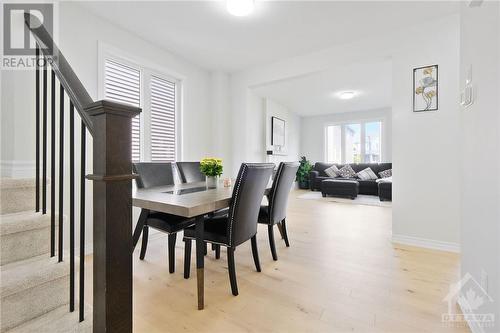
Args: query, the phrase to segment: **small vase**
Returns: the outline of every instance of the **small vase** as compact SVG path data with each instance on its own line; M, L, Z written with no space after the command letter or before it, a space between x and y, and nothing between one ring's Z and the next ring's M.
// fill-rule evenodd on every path
M218 187L219 179L219 177L217 176L206 176L206 187L209 189L214 189Z

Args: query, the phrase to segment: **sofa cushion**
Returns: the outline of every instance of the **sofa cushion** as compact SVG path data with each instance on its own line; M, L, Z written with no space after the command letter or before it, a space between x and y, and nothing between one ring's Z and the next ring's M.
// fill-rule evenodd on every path
M380 177L383 178L391 177L392 175L392 169L387 169L389 170L386 170L379 172Z
M362 170L356 174L357 177L362 180L375 180L379 178L377 176L370 167L367 168Z
M356 174L356 173L353 169L348 163L347 165L343 166L339 171L339 175L343 178L354 178Z
M339 170L336 165L332 165L332 166L324 170L327 175L334 178L339 176Z

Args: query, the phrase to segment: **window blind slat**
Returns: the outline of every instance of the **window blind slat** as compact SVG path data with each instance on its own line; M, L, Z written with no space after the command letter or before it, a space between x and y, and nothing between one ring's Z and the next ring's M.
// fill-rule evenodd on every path
M175 161L176 149L175 115L176 87L175 83L165 80L155 76L151 76L151 124L150 128L151 132L151 157L152 161Z
M104 98L113 101L128 104L136 107L140 107L141 91L141 72L137 69L117 62L112 60L106 59L105 61L104 86L105 94ZM132 119L132 152L131 150L132 162L140 161L140 117L138 115Z

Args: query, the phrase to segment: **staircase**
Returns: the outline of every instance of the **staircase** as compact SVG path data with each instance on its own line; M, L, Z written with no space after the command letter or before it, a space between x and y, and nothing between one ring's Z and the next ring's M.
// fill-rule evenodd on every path
M0 332L91 332L92 322L91 315L86 316L86 320L79 324L77 312L69 313L69 265L67 259L59 264L56 257L51 258L49 254L50 234L50 212L44 215L34 212L35 192L35 181L29 180L0 179L0 186L0 322Z

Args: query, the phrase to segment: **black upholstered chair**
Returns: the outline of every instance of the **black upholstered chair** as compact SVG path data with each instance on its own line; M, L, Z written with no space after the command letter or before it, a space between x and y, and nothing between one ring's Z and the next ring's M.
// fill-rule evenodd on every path
M273 259L277 261L277 256L274 238L274 226L277 225L281 235L284 240L287 247L289 247L289 243L286 226L286 213L288 202L288 197L300 163L294 162L281 162L276 173L271 190L268 196L268 206L261 206L259 214L258 223L265 224L268 226L268 232L271 251Z
M140 255L140 259L143 260L145 256L147 247L149 230L150 227L168 234L169 273L175 272L175 250L176 236L178 232L194 224L194 219L188 219L184 217L153 211L146 209L142 209L133 236L133 247L135 248L142 231L142 243ZM136 181L138 188L148 188L152 187L174 185L173 169L171 163L142 162L133 164L133 171L141 176Z
M200 168L200 162L177 162L176 164L178 169L181 180L184 183L188 183L205 181L205 176L201 173Z
M241 165L238 176L235 182L228 215L222 216L213 216L205 221L204 236L206 242L227 247L228 266L232 295L238 295L234 257L234 252L237 246L251 239L252 252L257 272L261 271L258 253L256 236L257 230L257 221L261 202L265 192L266 186L269 180L275 164L262 163L250 164L245 163ZM195 228L191 227L184 230L185 252L185 268L184 277L189 278L191 251L191 243L195 236Z

